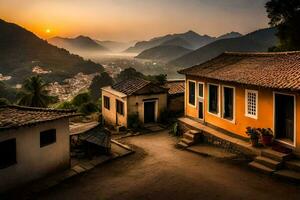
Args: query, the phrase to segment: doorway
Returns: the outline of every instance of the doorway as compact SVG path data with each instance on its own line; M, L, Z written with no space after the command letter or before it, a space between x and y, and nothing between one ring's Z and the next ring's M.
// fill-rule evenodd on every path
M274 100L275 98L275 138L285 143L291 144L294 145L295 139L295 97L296 96L283 94L275 93Z
M144 123L152 123L156 121L155 112L155 107L156 101L146 101L148 102L144 102Z

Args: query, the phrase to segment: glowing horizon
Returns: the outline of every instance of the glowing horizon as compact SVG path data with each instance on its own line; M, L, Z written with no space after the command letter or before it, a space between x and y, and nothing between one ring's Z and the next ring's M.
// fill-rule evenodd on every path
M10 22L18 24L33 32L39 36L45 39L56 36L67 37L75 37L79 35L86 35L99 40L115 40L122 41L147 40L153 37L159 36L171 33L179 33L192 30L200 34L206 34L212 36L218 36L228 32L235 31L245 34L260 28L264 28L268 26L268 21L264 6L266 0L258 0L254 2L250 0L175 0L153 0L149 1L141 0L88 0L84 1L74 0L53 0L49 1L29 0L19 2L18 0L1 0L0 7L0 18Z

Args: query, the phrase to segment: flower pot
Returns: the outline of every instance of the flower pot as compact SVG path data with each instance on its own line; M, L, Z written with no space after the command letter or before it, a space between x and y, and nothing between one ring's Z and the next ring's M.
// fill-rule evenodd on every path
M257 147L259 142L258 143L259 139L260 138L250 138L251 143L253 147Z
M272 143L273 139L273 135L262 135L261 138L262 136L262 141L261 141L263 145L268 146L270 146Z

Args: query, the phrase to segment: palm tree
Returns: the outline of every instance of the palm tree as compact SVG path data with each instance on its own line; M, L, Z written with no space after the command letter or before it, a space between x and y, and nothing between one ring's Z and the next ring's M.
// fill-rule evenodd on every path
M20 105L32 107L47 107L50 103L54 103L57 98L58 97L51 96L50 97L49 92L46 88L48 84L44 82L40 76L34 76L27 78L24 82L22 86L22 92L19 93L19 97L18 104Z

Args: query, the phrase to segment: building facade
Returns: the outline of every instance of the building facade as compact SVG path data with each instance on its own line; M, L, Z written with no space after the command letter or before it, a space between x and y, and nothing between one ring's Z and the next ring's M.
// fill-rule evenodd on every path
M0 191L4 191L16 187L60 170L69 168L70 164L69 128L69 120L68 118L76 114L72 112L51 110L45 109L38 109L13 106L8 106L4 107L0 107L0 179Z
M246 127L265 128L271 128L274 133L275 141L281 145L294 150L296 154L300 154L300 80L300 52L292 52L288 53L225 53L203 64L179 71L186 76L185 115L193 119L201 122L215 128L235 135L239 137L247 138L246 132Z
M127 127L128 123L128 118L133 115L137 115L139 120L143 123L151 123L159 121L160 113L163 112L167 107L167 89L161 87L151 83L151 82L140 79L129 79L120 82L112 86L102 88L102 115L105 123L110 124L116 126L123 126Z

